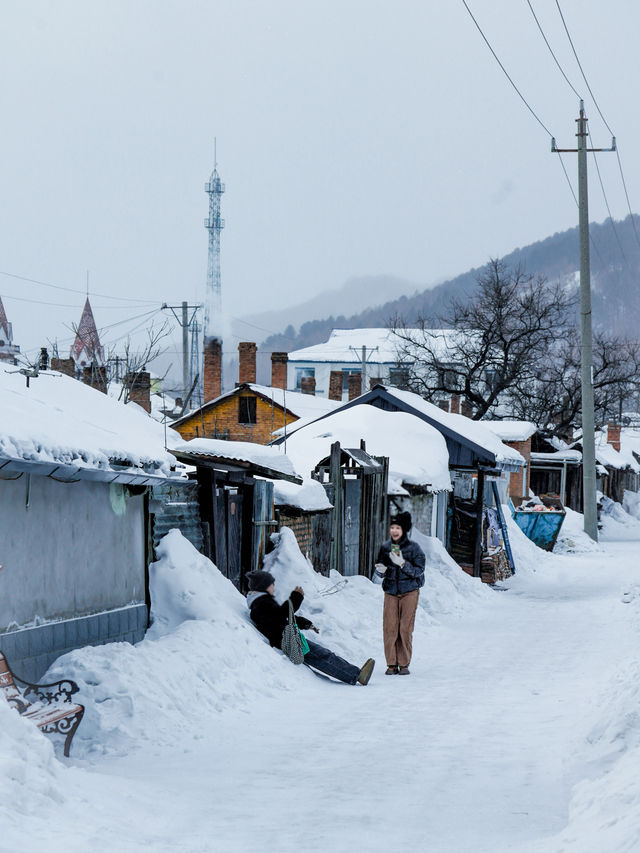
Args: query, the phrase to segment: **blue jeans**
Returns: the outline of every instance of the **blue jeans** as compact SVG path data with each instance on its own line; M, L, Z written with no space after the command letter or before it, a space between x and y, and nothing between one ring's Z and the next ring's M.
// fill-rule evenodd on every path
M356 684L360 669L356 666L349 663L345 660L319 644L313 642L307 638L309 649L304 658L304 664L313 668L324 674L346 683L351 684Z

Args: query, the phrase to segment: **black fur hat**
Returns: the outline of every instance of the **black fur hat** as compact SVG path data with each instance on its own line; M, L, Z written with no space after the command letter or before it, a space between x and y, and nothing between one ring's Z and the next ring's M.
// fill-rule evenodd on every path
M412 520L411 515L407 510L391 516L390 521L390 525L395 524L401 527L404 535L407 535L412 526Z
M269 586L275 582L274 576L268 572L256 570L246 574L249 585L249 591L265 592Z

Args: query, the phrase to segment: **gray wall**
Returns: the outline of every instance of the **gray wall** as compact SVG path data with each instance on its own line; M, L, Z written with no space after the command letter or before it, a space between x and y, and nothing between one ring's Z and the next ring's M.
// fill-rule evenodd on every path
M145 601L145 533L143 496L129 496L123 486L81 481L70 484L61 483L46 477L32 476L30 490L28 474L13 482L0 479L0 631L31 623L34 619L61 620L114 609Z

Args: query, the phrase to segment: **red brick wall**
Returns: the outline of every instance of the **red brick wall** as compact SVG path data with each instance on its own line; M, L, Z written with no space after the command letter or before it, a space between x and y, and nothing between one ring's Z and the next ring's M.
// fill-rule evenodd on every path
M504 442L507 446L514 448L525 458L526 466L525 491L523 493L523 476L522 471L510 474L509 489L510 496L527 496L529 491L530 485L531 444L531 437L524 441Z
M304 556L311 560L312 558L313 534L313 527L312 516L290 516L280 513L280 528L287 527L292 530L296 538L299 547Z
M609 421L607 429L607 441L616 451L620 452L621 446L621 425Z
M205 341L204 350L203 388L204 402L206 403L220 396L222 392L222 344L220 339L212 338Z
M331 371L330 374L328 399L338 401L342 401L343 383L343 376L342 371Z
M348 375L348 396L349 402L362 394L362 375L359 373L353 373Z
M315 377L311 376L312 377L301 377L301 393L311 395L315 395L315 391L316 383Z
M272 368L271 373L271 383L272 387L284 389L286 390L287 384L287 372L288 354L285 352L272 352L271 357Z
M75 365L73 358L61 359L63 358L52 357L50 362L52 370L61 372L62 373L73 378L75 377Z
M251 342L242 342L238 344L239 358L239 373L238 380L239 384L251 383L256 384L256 357L257 347L255 343Z
M225 397L202 412L198 411L174 427L186 441L196 437L217 438L226 437L230 440L240 440L263 444L269 443L272 438L272 431L283 427L285 422L283 410L249 391L244 391ZM239 406L238 395L256 398L256 424L240 424L238 420ZM298 419L287 412L287 427Z

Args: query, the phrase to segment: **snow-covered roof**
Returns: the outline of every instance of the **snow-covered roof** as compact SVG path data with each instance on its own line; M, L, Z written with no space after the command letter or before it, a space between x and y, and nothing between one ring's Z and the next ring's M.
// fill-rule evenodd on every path
M636 454L640 457L640 428L627 427L623 427L620 434L621 450L624 453Z
M287 481L274 481L274 505L292 507L302 511L311 512L324 511L333 508L321 483L309 477L305 477L301 486Z
M328 457L332 443L339 441L343 448L359 448L362 438L366 444L366 452L372 456L389 456L389 470L393 480L410 484L428 486L431 491L451 490L448 466L449 458L444 438L435 428L411 415L400 412L387 412L372 406L355 406L350 408L342 409L295 431L286 440L286 451L298 471L306 475L310 473L320 461Z
M299 419L314 419L333 410L342 404L338 401L334 401L323 397L292 391L288 391L278 388L250 383L245 383L205 404L204 409L225 399L235 395L244 390L250 390L281 408L286 410L295 417ZM178 423L193 415L192 411L173 423Z
M277 472L287 477L300 479L290 459L281 447L266 446L250 442L236 441L230 441L218 439L197 438L186 441L182 441L179 436L170 444L170 449L183 459L224 460L244 467L249 466L259 471Z
M149 475L163 478L176 476L176 460L165 448L165 429L135 404L126 405L70 377L53 371L41 372L39 376L30 378L28 388L23 374L0 363L0 467L25 463L38 466L42 474L54 474L62 478L85 476L90 478L134 483ZM167 436L171 437L173 430L167 430Z
M486 425L502 442L514 442L525 441L537 432L537 427L531 422L516 420L483 420L482 424Z
M476 446L490 452L495 458L496 462L522 466L525 460L519 452L503 443L493 431L487 426L486 422L474 421L463 415L446 412L413 392L405 391L391 387L384 387L384 391L390 396L428 417L432 421L463 437ZM365 402L368 395L364 395L361 399ZM374 394L375 390L369 393Z
M334 329L326 342L289 352L289 362L327 362L360 365L363 346L367 348L367 360L369 364L395 364L398 360L398 352L406 343L388 328L366 328L362 329ZM454 338L461 332L448 329L436 329L423 331L419 329L402 330L402 335L410 335L417 340L423 340L428 335L437 354L445 360Z
M579 464L582 459L582 455L580 451L572 449L566 449L550 452L531 452L531 460L539 462L554 462L561 463L566 462L572 464Z
M603 465L609 468L620 469L630 468L633 472L640 472L640 466L633 455L629 440L624 445L621 439L621 449L619 453L611 444L607 443L607 430L595 432L595 444L596 460Z

